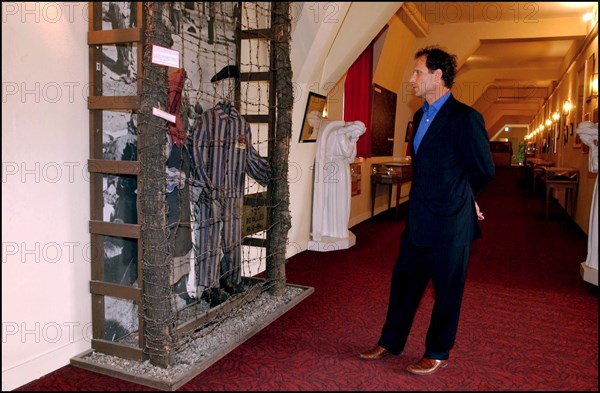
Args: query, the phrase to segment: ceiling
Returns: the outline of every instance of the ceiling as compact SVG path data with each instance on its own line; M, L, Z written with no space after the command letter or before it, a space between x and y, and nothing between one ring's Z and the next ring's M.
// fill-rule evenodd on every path
M458 2L416 2L415 6L424 17L428 23L437 23L441 24L448 23L489 22L525 20L535 23L538 19L559 18L570 16L581 16L583 11L591 11L595 2L480 2L476 3Z
M491 139L503 137L521 139L527 132L527 127L561 78L570 63L564 59L572 59L585 39L586 31L585 23L582 18L585 13L594 11L595 2L481 2L477 3L455 2L417 2L402 4L412 15L418 15L417 22L422 38L431 32L448 31L454 25L467 23L480 33L482 28L498 29L499 22L515 22L501 38L481 39L478 46L460 62L457 79L468 74L472 78L489 78L483 81L488 87L472 105L483 113ZM508 132L503 131L505 127L510 127ZM443 40L443 32L438 40Z

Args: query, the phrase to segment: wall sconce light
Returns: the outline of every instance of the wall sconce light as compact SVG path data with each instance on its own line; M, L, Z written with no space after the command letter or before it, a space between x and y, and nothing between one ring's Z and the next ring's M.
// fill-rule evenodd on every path
M563 116L567 116L569 115L572 108L572 106L570 100L566 100L563 105Z
M552 125L552 121L550 119L546 119L545 124L545 125L549 127L550 126Z
M590 88L591 94L591 98L597 98L598 94L598 73L594 73L592 77L591 84L591 90Z
M560 118L560 116L558 112L555 112L552 114L552 118L554 122L557 122Z

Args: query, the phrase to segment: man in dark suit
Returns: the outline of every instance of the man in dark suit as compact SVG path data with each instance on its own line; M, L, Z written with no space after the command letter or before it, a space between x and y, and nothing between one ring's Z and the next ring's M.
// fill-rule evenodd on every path
M402 236L400 253L393 270L387 315L377 346L359 354L362 359L377 360L391 354L400 354L404 349L418 306L430 280L435 293L435 301L426 338L426 349L422 359L408 366L407 371L419 375L429 375L448 365L449 353L455 342L470 250L471 242L480 236L479 220L484 219L474 197L487 186L495 171L488 137L481 113L454 98L450 91L456 74L456 57L436 47L427 47L417 52L410 82L417 96L425 100L421 109L416 112L413 118L417 131L411 145L413 172L406 228Z

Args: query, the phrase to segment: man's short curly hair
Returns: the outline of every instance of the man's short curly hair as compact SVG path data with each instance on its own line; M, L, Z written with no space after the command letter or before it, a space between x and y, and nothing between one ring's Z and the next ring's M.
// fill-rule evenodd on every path
M417 51L414 58L416 59L422 56L426 56L426 65L429 71L433 71L439 69L442 71L442 78L447 88L451 88L453 85L457 70L457 60L455 55L450 54L436 46L428 46Z

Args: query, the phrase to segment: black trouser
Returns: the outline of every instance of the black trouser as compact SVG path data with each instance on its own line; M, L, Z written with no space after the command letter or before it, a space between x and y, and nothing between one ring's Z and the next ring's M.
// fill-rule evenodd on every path
M417 246L413 244L407 236L403 236L399 256L393 270L387 315L378 344L390 351L397 352L402 352L406 343L418 307L430 279L435 293L435 300L426 339L426 346L425 357L443 360L448 359L450 350L454 344L457 330L470 249L470 245L440 248Z

